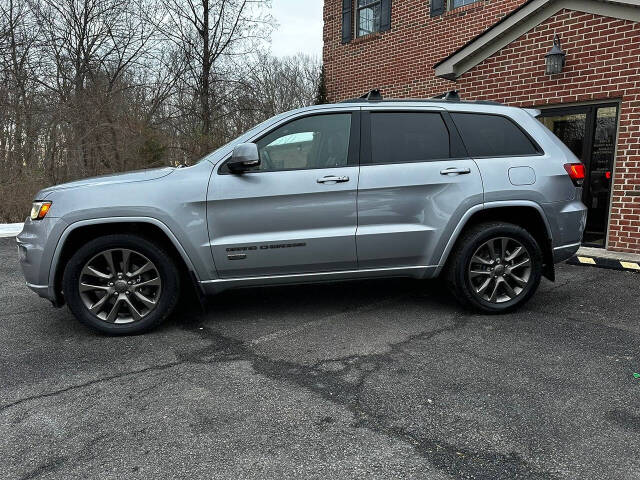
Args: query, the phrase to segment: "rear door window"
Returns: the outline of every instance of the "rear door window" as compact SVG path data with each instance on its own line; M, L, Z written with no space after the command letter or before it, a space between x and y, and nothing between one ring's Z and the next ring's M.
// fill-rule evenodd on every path
M381 164L429 161L450 158L450 151L449 132L439 112L372 112L371 117L371 164Z
M475 158L484 157L527 156L536 155L540 153L539 149L525 133L511 120L503 116L486 114L460 113L450 113L461 135L470 156Z

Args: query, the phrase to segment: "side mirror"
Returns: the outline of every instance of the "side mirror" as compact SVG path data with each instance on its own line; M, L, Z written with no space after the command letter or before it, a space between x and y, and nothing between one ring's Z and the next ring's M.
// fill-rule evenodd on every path
M227 166L232 173L242 173L260 165L261 161L260 161L258 149L256 143L245 143L235 146L231 159L227 162Z

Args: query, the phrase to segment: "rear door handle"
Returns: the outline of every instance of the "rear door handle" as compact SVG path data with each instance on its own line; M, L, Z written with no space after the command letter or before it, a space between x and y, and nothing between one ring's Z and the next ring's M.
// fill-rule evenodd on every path
M440 171L441 175L459 175L468 174L472 173L470 168L464 168L450 167L452 168L447 168L443 170Z
M317 179L317 183L325 184L326 183L337 183L348 182L350 177L346 176L324 176L326 177L319 178Z

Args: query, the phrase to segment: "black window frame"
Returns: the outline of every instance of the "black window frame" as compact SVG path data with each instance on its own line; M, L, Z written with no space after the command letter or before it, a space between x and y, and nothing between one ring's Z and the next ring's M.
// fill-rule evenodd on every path
M505 155L474 156L469 153L469 158L477 159L506 158L523 158L537 156L544 156L545 152L539 144L519 123L509 116L504 114L483 112L466 111L462 110L460 111L450 111L452 122L459 134L465 149L468 153L470 151L464 142L464 137L455 122L453 115L458 114L481 115L497 117L503 118L512 123L517 129L521 131L526 138L531 142L537 152L533 154Z
M240 175L282 172L317 170L337 169L358 166L359 164L361 127L361 112L357 110L336 111L314 112L294 117L276 125L252 139L247 143L254 143L258 142L275 131L295 121L311 117L342 114L343 115L351 115L351 119L347 160L347 164L342 166L330 167L299 168L283 169L257 170L248 170L241 173L231 172L227 165L232 157L232 152L222 161L217 171L217 175Z
M361 116L361 137L360 166L374 166L419 163L427 163L447 161L466 159L470 158L462 141L460 134L447 111L435 109L433 110L423 109L396 108L392 109L381 109L363 110ZM449 134L449 141L450 145L448 157L409 161L401 161L378 163L373 163L372 158L371 119L371 115L377 113L410 113L417 114L421 113L438 114L440 115Z

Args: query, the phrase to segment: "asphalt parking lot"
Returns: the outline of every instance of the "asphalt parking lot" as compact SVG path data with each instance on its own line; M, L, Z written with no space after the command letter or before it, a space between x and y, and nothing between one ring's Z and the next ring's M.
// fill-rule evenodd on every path
M207 313L183 307L162 328L147 335L122 338L101 337L78 324L66 309L55 309L24 287L12 238L0 239L0 476L5 479L58 478L279 478L574 479L640 479L640 380L632 375L640 370L640 274L566 265L559 266L557 283L544 282L536 297L520 312L503 316L482 316L463 311L436 282L392 280L234 291L213 299Z

